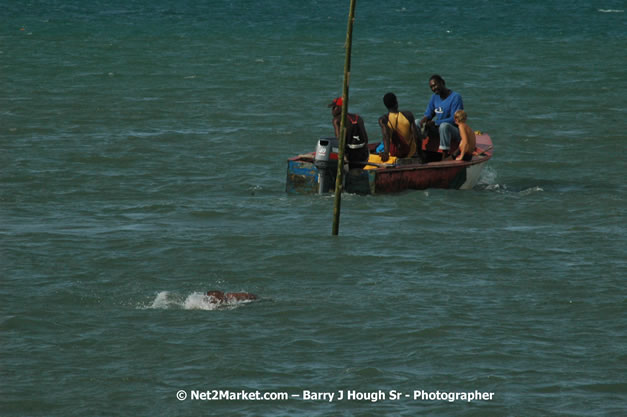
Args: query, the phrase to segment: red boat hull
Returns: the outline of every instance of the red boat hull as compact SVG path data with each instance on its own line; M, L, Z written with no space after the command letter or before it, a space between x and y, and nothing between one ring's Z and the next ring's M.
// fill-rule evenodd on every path
M488 134L477 134L477 151L470 162L449 160L423 163L410 159L400 159L396 165L382 164L375 169L364 170L360 169L351 170L345 177L344 190L349 193L364 194L377 194L401 192L407 190L419 190L431 188L460 189L469 189L475 186L484 165L492 156L492 142ZM314 152L288 159L286 190L289 193L318 193L321 173L314 164ZM329 180L329 189L334 189L335 176L331 168L328 176ZM425 140L424 148L429 149L429 144Z

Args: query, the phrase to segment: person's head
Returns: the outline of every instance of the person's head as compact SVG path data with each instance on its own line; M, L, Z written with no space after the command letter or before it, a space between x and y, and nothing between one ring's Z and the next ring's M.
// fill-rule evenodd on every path
M212 291L208 291L206 296L213 297L218 300L223 300L224 298L224 293L221 291L214 290Z
M390 110L396 110L398 107L398 103L396 95L394 93L388 92L390 93L385 94L383 98L383 102L387 109Z
M455 112L454 117L454 118L457 123L462 123L466 122L467 118L467 113L463 110L459 110Z
M341 97L337 97L330 103L329 103L328 107L331 108L332 115L335 117L335 116L339 116L341 114L343 102L343 98Z
M445 80L439 75L435 74L430 77L429 81L429 85L433 93L440 95L441 91L442 93L446 87Z

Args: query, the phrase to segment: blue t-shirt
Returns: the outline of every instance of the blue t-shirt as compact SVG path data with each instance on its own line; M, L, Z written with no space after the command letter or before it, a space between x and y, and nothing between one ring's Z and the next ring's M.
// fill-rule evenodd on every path
M436 94L433 94L430 100L424 115L429 118L435 117L434 122L435 120L436 127L445 122L455 124L454 117L455 111L463 109L463 103L461 95L455 92L451 91L451 94L446 99L442 100L440 96Z

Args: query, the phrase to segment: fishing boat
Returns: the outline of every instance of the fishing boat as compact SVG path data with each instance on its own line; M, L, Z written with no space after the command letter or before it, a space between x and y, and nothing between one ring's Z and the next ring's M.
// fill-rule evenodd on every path
M370 161L365 167L348 170L344 176L343 191L355 194L377 194L394 193L410 190L419 190L431 188L458 189L471 189L476 185L484 167L493 154L493 145L489 134L476 132L476 148L471 161L441 160L437 155L438 142L427 138L422 143L423 151L430 156L425 164L418 158L391 158L385 162L381 162L375 152L376 144L369 145L371 156ZM323 138L318 141L315 151L299 155L288 159L287 164L286 193L310 194L323 193L334 191L338 156L338 144L336 138Z

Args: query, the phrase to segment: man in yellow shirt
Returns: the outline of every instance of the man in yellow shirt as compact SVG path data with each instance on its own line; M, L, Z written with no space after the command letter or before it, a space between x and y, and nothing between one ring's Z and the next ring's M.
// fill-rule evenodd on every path
M381 160L384 162L388 160L390 155L400 158L410 158L417 154L422 158L422 150L420 145L416 128L414 115L408 111L399 111L397 98L394 93L388 93L383 97L383 101L389 112L379 118L379 124L381 128L383 137L383 152L380 153Z

